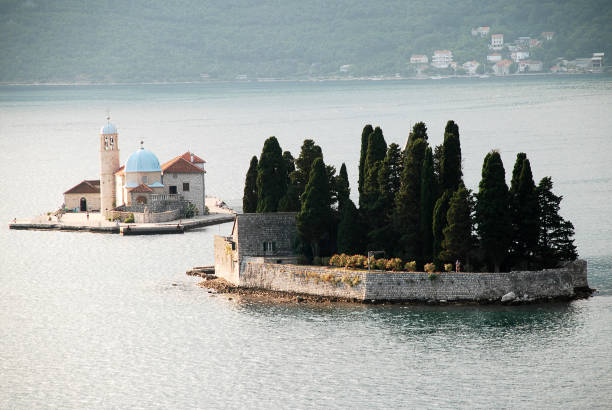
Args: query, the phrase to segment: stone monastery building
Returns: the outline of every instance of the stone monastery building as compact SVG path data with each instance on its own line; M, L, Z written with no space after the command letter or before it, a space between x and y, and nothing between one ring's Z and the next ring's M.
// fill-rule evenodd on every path
M130 155L125 164L120 166L120 155L117 129L107 116L108 123L101 128L99 139L100 165L100 180L84 180L64 193L64 203L66 209L83 212L88 211L101 211L107 217L112 210L123 210L137 212L160 212L179 207L190 201L197 209L199 214L205 213L205 160L188 151L160 165L158 158L154 153L144 148L143 142L138 150Z

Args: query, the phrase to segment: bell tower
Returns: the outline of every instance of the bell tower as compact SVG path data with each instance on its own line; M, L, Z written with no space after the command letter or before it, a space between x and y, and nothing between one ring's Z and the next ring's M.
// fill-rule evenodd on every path
M100 135L100 184L101 206L100 212L106 217L109 211L115 207L116 190L114 173L119 167L120 160L119 156L118 137L117 127L110 123L110 116L106 116L107 124L101 128Z

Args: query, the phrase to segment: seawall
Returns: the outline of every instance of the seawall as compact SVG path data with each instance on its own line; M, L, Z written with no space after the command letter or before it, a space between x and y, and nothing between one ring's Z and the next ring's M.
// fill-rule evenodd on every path
M519 271L503 273L442 273L434 274L405 272L359 271L323 267L265 263L246 260L238 275L216 270L216 275L225 279L232 283L241 287L332 297L372 302L390 301L421 302L500 302L503 296L513 292L517 300L528 301L546 300L552 298L572 299L578 297L582 289L588 289L586 261L580 260L570 263L561 268L536 271Z

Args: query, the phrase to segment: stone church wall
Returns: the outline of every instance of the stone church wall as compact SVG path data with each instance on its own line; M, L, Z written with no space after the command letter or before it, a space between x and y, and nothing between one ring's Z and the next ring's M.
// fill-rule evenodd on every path
M358 271L322 267L249 262L243 262L239 276L235 271L231 272L217 269L217 242L215 242L215 273L233 283L241 286L279 291L363 300L382 301L499 301L506 293L513 292L520 298L535 299L546 299L550 297L573 297L575 288L587 287L587 261L579 260L558 269L501 273L441 273L434 275L407 272L399 273Z
M64 194L64 198L65 208L71 210L75 210L80 211L80 202L81 198L85 198L87 202L87 210L91 212L92 211L99 211L101 204L101 198L99 193L82 193L78 194Z
M177 186L177 194L183 195L184 199L193 203L197 208L200 215L204 214L205 204L205 197L204 174L196 173L170 173L164 175L163 180L166 192L169 192L169 186ZM189 191L183 191L183 183L189 183Z

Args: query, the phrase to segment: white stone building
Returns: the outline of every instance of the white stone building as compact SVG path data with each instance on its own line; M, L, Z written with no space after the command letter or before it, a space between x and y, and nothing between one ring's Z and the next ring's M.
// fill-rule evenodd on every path
M426 55L422 55L414 54L410 57L410 63L413 64L428 64L429 60L427 56Z
M529 60L523 60L518 63L518 71L521 72L539 72L543 70L543 64L541 61Z
M499 53L493 53L488 55L487 56L487 61L490 62L494 63L498 62L502 60L502 55Z
M471 35L474 36L478 36L484 37L488 36L488 35L490 31L490 27L488 26L479 26L481 27L473 28L471 30Z
M431 65L436 68L442 69L443 68L448 68L453 60L452 52L448 50L435 50L431 61L432 61Z
M530 55L529 51L516 51L511 53L511 57L512 61L517 62L517 63L522 60L528 59Z
M129 156L125 164L120 167L120 154L117 128L109 121L101 130L99 139L100 165L100 180L84 180L64 193L64 208L74 211L101 211L106 217L113 209L124 206L144 206L149 207L160 201L173 201L180 202L185 200L194 204L200 214L205 213L205 177L204 160L191 152L187 152L170 160L161 167L157 155L143 148L145 143L141 142L141 147Z
M491 43L490 48L494 50L499 50L503 49L504 45L504 38L503 34L493 34L491 37Z
M477 70L480 65L477 61L467 61L469 62L465 62L462 66L466 73L471 74L471 75L476 74Z

